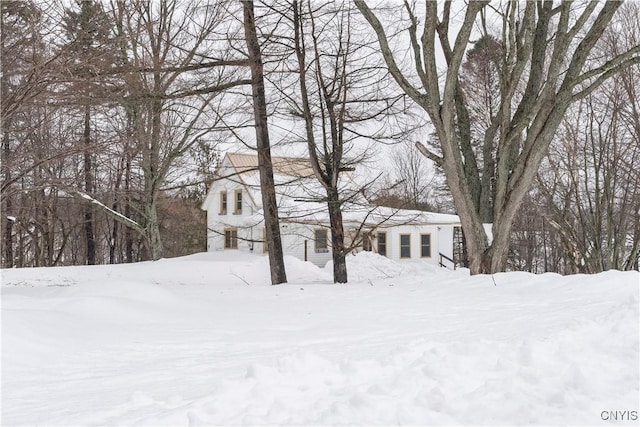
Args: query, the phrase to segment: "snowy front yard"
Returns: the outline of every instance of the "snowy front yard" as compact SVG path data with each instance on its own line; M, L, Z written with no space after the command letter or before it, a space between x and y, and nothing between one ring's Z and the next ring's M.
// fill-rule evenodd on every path
M330 270L287 258L289 285L269 286L267 261L264 257L228 254L205 254L133 265L2 270L2 425L309 425L452 425L556 424L565 425L637 425L639 393L639 273L609 272L593 276L531 275L517 272L493 276L469 276L465 271L448 271L417 263L398 264L368 252L348 259L351 284L332 285Z

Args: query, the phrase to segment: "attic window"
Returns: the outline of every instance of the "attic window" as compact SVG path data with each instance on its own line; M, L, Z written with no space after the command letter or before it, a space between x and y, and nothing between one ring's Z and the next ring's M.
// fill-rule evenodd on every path
M234 213L237 214L241 214L242 212L242 190L236 190L235 192L234 209Z
M222 215L226 215L227 213L227 192L225 191L221 191L220 194L220 214Z
M316 229L314 232L314 247L316 253L323 253L328 252L328 237L326 229Z

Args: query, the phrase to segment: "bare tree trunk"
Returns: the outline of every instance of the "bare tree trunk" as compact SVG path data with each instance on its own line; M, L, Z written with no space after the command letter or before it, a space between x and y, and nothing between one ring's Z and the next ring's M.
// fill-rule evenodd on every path
M129 157L129 153L126 153L127 157L125 173L125 200L124 213L127 218L131 218L131 183L130 185L131 177L131 160ZM125 227L125 260L128 264L133 262L133 233L131 227Z
M149 257L154 261L163 257L163 245L160 232L160 224L158 216L158 197L156 192L152 197L151 201L145 202L145 217L146 221L145 226L146 241Z
M14 265L13 242L13 230L14 220L10 219L12 207L12 196L6 191L0 197L0 224L2 227L1 245L2 249L2 268L10 268ZM5 111L5 105L2 105L2 110L0 118L1 122L2 140L2 163L1 161L3 185L11 180L11 171L8 165L11 149L9 135L10 119ZM4 97L8 97L8 84L7 61L4 60L0 62L2 72L0 84L0 90ZM0 21L2 30L2 37L0 37L1 52L4 53L5 49L6 38L4 32L5 28L4 23L4 14L0 14Z
M338 189L331 189L327 191L328 197L328 207L331 230L332 248L333 270L334 283L347 283L348 279L346 263L343 221L339 197Z
M157 210L158 206L159 188L161 176L159 169L159 163L161 140L161 129L162 125L161 120L163 109L162 101L154 99L150 104L148 109L151 131L145 138L145 153L143 154L145 158L144 175L144 194L145 202L144 206L145 228L144 236L146 241L145 245L148 251L148 256L154 261L160 259L163 254L163 248L160 230L160 224ZM160 71L156 69L154 72L154 93L161 94Z
M6 193L1 195L1 200L2 210L1 208L2 217L0 220L2 224L2 268L10 268L14 265L13 242L13 232L14 218L11 217L13 204L12 203L12 195ZM11 179L11 171L6 163L9 157L10 149L7 120L3 118L2 141L3 160L2 164L4 181L7 182ZM4 72L3 74L3 87L4 85Z
M109 264L115 264L117 261L116 254L116 250L118 242L119 232L120 223L114 219L113 223L111 235L109 239ZM117 212L119 208L119 204L118 193L119 193L122 180L124 159L121 159L118 163L118 168L116 172L116 180L113 189L114 196L114 200L112 206L112 210Z
M83 152L84 156L84 189L85 193L91 196L94 190L93 185L91 150L91 141L90 136L91 132L90 125L90 106L86 104L84 115L84 132L83 136L84 148ZM84 211L84 225L86 248L86 265L94 265L96 253L94 227L94 216L92 204L86 204Z
M13 229L14 221L6 215L12 207L11 199L7 198L3 200L4 204L4 208L3 210L4 216L3 221L4 223L2 239L3 245L2 264L2 268L9 268L13 267Z
M252 78L252 92L256 134L256 141L257 147L262 199L271 276L272 285L283 283L287 282L280 231L278 212L271 157L267 118L265 91L262 58L256 32L255 19L252 0L243 0L244 22L244 27Z
M633 239L633 243L632 248L628 256L623 265L623 270L629 270L638 269L638 265L640 258L640 220L636 222L634 230ZM636 212L636 217L640 219L640 212Z

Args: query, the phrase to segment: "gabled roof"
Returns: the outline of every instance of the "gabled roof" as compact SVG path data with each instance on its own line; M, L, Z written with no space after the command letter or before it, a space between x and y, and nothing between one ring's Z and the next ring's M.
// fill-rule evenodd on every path
M228 179L241 184L247 189L248 194L254 205L261 207L260 186L260 179L258 167L258 158L257 153L233 153L226 153L216 172L216 181L223 179ZM277 193L281 197L283 192L290 193L292 189L284 187L300 186L300 181L304 181L308 184L319 186L315 178L309 159L298 157L288 157L274 156L272 159L274 179L278 189ZM214 186L208 189L207 195L201 207L203 210L210 203Z
M274 156L272 159L274 174L297 177L309 177L313 175L313 170L309 160L305 158L289 157L282 157ZM227 153L226 156L238 173L248 172L258 169L258 158L257 154L234 153Z

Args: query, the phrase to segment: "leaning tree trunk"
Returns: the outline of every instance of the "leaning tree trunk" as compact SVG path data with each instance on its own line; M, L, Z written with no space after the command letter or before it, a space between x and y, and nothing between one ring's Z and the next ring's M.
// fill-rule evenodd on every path
M258 155L258 166L260 175L261 191L268 249L272 285L287 283L280 230L271 155L268 129L263 67L261 54L256 32L253 2L249 0L243 0L244 22L245 35L249 56L252 79L252 93L255 122L257 151Z

